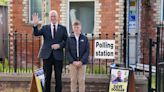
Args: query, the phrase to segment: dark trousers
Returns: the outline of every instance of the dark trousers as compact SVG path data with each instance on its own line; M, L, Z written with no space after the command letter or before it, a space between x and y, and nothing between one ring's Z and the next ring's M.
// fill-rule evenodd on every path
M62 90L62 80L61 82L62 70L63 65L62 61L56 60L53 56L53 54L51 54L51 56L47 59L43 59L43 66L45 78L44 88L44 92L51 92L51 79L52 71L52 67L54 64L55 77L55 81L56 85L55 88L55 92L61 92Z

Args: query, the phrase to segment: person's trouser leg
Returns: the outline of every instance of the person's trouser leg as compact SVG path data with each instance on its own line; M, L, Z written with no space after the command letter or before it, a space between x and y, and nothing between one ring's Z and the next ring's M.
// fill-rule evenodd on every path
M54 64L55 76L55 80L56 84L55 88L55 92L62 92L62 72L63 62L58 60L55 60Z
M43 59L43 66L45 79L44 86L44 92L50 92L51 90L51 81L52 67L52 62L51 61L53 57L51 55L49 59Z
M86 65L82 65L78 70L78 80L79 88L79 92L85 92L85 75L86 69Z
M71 92L77 92L77 71L78 71L77 67L72 64L70 64L70 72L71 86Z

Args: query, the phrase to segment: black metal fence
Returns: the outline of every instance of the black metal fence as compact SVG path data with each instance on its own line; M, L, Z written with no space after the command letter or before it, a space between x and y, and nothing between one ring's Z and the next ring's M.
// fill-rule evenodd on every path
M4 41L2 42L4 43L0 44L5 50L1 51L0 53L4 54L1 56L0 57L3 60L1 61L0 62L0 72L4 72L8 73L9 72L22 73L31 72L37 69L38 68L42 67L42 63L40 59L37 57L42 41L41 37L35 37L31 34L25 34L14 32L14 34L8 34L7 38L1 37L0 36L0 40ZM87 64L87 68L86 72L90 74L108 74L109 72L110 65L114 63L115 64L116 62L116 66L120 66L125 67L126 65L130 67L130 65L129 55L126 56L127 62L125 63L123 62L124 58L124 54L128 54L123 51L123 44L124 40L125 40L122 33L118 34L110 34L106 33L104 34L84 34L89 38L90 46L90 52L89 63ZM112 60L104 59L106 60L99 59L95 59L94 56L94 43L95 39L114 39L116 42L117 46L116 47L117 51L115 54L120 57L115 58L117 59ZM139 70L141 71L139 73L135 72L138 74L143 74L146 70L145 71L145 67L144 63L142 66L138 65L138 63L143 63L136 60L134 66L133 64L135 70ZM64 63L63 61L64 66L63 71L64 73L68 73L69 71L68 66L68 62L66 57L64 57ZM139 41L137 41L139 36L137 32L132 38L136 40L135 42L137 43L134 44L139 44ZM126 40L128 41L132 36L129 34L127 34L127 36ZM135 47L134 49L138 50L140 48ZM6 41L9 44L5 45ZM138 57L138 55L136 52L136 56ZM7 53L5 52L3 51L7 51ZM128 44L128 43L129 42L125 43ZM7 34L2 34L5 35ZM139 68L136 67L141 67Z
M156 39L149 39L149 66L150 66L149 68L150 72L149 70L149 75L148 80L149 78L148 92L164 92L163 86L164 82L163 79L164 81L164 76L163 78L164 73L163 68L164 70L164 31L163 27L164 29L164 25L162 22L157 28L157 32ZM152 68L152 62L153 52L157 53L156 54L156 69L154 74L153 75ZM155 81L155 86L153 89L152 85L152 82L153 78ZM154 49L156 50L153 50Z
M27 34L23 34L15 32L12 34L2 34L7 36L5 39L4 37L0 38L3 42L4 43L0 44L3 47L0 53L1 53L1 55L0 57L2 60L0 64L0 71L3 72L16 72L14 73L23 72L31 72L33 71L35 67L40 67L40 59L37 58L37 54L41 45L41 38L39 37L35 37L31 34L32 35ZM7 41L7 45L5 44ZM6 50L7 52L7 53L5 52ZM6 46L8 47L5 47Z
M156 92L164 92L164 24L163 23L158 26L160 27L157 27L157 45L156 49L157 47L156 51L157 55L156 53L156 69L157 67L156 74Z

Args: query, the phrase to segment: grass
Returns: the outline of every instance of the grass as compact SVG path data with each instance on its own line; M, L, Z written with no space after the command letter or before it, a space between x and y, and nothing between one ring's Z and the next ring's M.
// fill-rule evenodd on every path
M86 71L86 73L90 74L94 73L92 74L106 74L106 70L107 71L106 67L101 65L102 66L97 65L89 66L88 64Z
M9 73L14 73L15 71L19 73L27 73L25 72L30 73L32 73L32 68L31 67L23 68L25 67L22 68L18 67L15 69L13 65L10 65L10 68L9 65L8 61L9 60L5 59L4 63L0 63L0 72ZM93 65L93 66L88 64L87 66L86 73L91 74L106 74L106 72L107 70L105 65L99 65L101 66L97 65ZM34 67L34 70L38 68Z
M19 72L24 73L32 73L32 69L30 68L25 69L27 68L18 68L15 70L12 66L11 68L7 68L1 69L0 73L1 72L8 73L14 73L15 71L19 73Z
M154 74L152 74L152 88L155 89L156 87L156 75ZM163 88L163 85L161 85L161 88ZM164 80L159 80L162 81Z
M4 63L0 63L0 72L8 73L12 73L13 72L14 74L15 71L25 73L26 72L30 72L28 73L32 72L32 68L19 68L19 67L15 69L13 66L10 66L9 68L9 64L7 59L5 59Z
M155 89L156 87L155 88L156 81L156 77L154 73L152 76L152 88Z

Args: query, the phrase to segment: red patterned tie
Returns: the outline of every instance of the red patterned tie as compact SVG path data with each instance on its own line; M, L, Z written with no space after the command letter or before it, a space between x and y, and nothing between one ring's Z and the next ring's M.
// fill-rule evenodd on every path
M53 32L54 30L54 38L56 33L56 28L54 24L53 26L54 26Z

